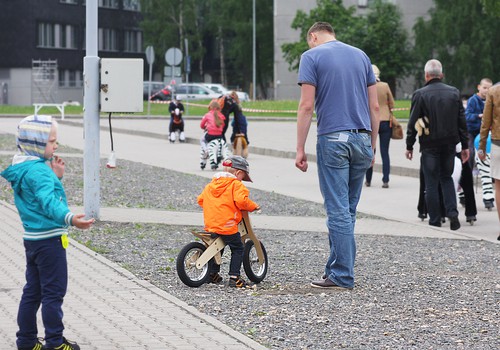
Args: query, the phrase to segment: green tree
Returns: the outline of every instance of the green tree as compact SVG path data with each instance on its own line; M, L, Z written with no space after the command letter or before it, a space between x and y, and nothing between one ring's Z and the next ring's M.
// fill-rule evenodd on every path
M353 45L360 42L363 31L362 18L354 16L355 10L354 6L346 9L343 5L341 0L317 0L317 7L313 9L307 15L303 10L298 10L291 26L294 29L298 29L301 31L300 38L298 42L283 44L281 48L284 54L285 59L290 66L290 70L298 70L301 54L308 49L306 38L308 29L316 22L322 21L331 23L336 33L337 39Z
M401 19L402 15L400 10L395 4L380 0L375 0L371 6L369 11L366 17L365 28L366 35L363 36L360 46L367 54L373 63L377 65L381 72L381 76L384 81L388 82L394 94L395 93L396 83L396 79L405 76L410 72L411 66L411 49L408 39L408 35L402 24Z
M500 17L500 1L496 0L481 0L485 13L487 13L492 16Z
M495 80L500 76L500 66L497 62L500 55L500 38L498 34L500 30L500 22L495 16L484 10L481 0L435 0L435 6L430 12L429 21L420 17L414 27L415 33L415 55L417 62L415 75L421 82L423 78L423 68L426 61L432 57L442 61L446 82L468 93L476 92L474 88L482 77L489 77Z
M203 79L209 65L216 61L218 67L209 69L214 79L226 85L238 86L244 89L249 89L253 74L252 53L252 2L235 0L142 0L144 19L142 25L145 45L154 45L161 71L165 65L163 55L167 48L174 46L179 47L184 51L184 37L189 40L189 53L192 58L192 72L198 81ZM260 88L261 94L265 97L266 87L273 76L273 36L268 34L273 32L273 3L267 0L256 0L257 70L257 82Z
M346 43L360 48L369 56L372 62L378 66L382 73L383 77L390 85L394 92L396 78L403 76L410 70L410 50L407 34L401 23L401 13L396 5L380 0L374 1L366 17L362 17L355 14L356 8L353 6L346 9L340 0L318 0L318 6L307 14L302 11L298 11L292 23L292 28L301 30L301 38L299 42L282 44L285 59L289 64L291 70L297 70L301 54L307 49L306 36L308 30L312 24L318 21L325 21L331 23L335 30L337 39Z

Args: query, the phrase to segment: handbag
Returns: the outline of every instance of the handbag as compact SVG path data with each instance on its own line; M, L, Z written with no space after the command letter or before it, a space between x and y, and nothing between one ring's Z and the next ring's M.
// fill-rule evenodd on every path
M396 140L403 139L403 129L401 125L397 120L391 112L390 120L391 134L391 138Z

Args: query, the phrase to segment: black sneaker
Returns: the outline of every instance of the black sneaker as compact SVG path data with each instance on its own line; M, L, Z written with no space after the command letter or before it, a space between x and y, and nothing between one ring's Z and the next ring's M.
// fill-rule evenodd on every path
M229 284L228 282L229 287L238 288L246 288L250 287L245 280L244 280L240 277L234 278L236 277L230 277L229 280Z
M63 342L60 346L52 348L48 348L46 347L42 349L49 350L80 350L80 347L76 342L70 341L67 339L63 337Z
M18 347L18 350L42 350L46 349L41 342L42 340L43 342L43 338L38 338L37 342L34 346L30 347Z
M453 217L451 217L449 218L450 222L450 229L454 231L454 230L458 230L461 226L459 220L457 216Z
M209 278L209 283L218 284L220 284L223 280L219 273L215 272L216 273L211 274Z

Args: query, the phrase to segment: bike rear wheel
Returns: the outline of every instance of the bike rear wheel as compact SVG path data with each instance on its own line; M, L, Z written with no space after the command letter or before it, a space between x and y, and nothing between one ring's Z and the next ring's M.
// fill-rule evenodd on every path
M245 244L243 259L243 266L246 274L251 281L255 283L260 283L265 277L267 273L268 267L268 260L267 253L263 244L259 241L263 251L264 259L262 266L259 262L254 242L252 240L248 240Z
M189 287L198 287L204 284L207 280L209 276L209 263L205 264L200 270L196 266L196 262L206 249L205 245L198 242L192 242L188 244L179 252L176 263L177 273L181 281Z

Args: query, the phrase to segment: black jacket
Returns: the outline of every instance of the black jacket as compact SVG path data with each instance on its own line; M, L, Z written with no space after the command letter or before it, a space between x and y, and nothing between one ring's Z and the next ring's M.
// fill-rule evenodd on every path
M439 147L447 145L455 145L460 142L463 150L468 148L468 140L466 123L463 105L461 99L459 89L442 83L440 79L435 78L431 80L422 88L415 91L412 98L410 113L410 119L408 123L406 143L407 150L413 150L413 146L416 140L417 132L415 129L415 124L419 118L427 116L429 120L429 135L422 134L419 138L420 150Z

